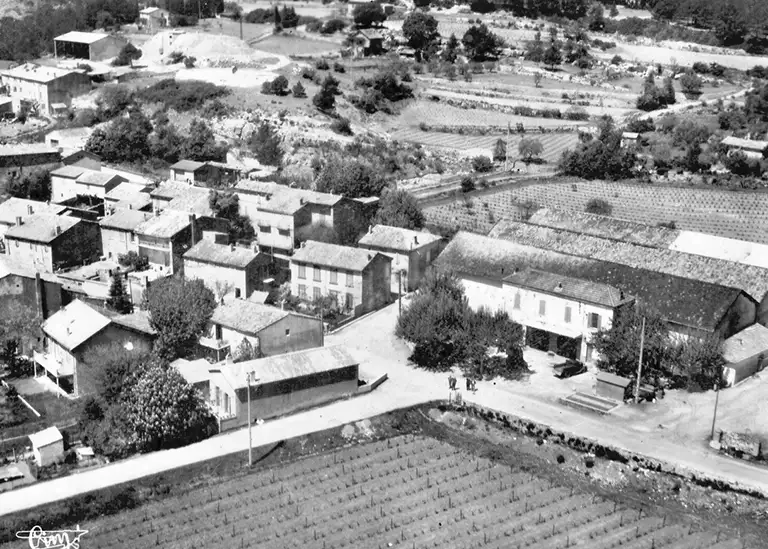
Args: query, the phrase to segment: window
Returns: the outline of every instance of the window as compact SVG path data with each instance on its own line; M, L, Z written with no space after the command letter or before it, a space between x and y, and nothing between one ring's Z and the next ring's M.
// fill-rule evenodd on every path
M589 328L600 329L601 319L600 315L596 313L590 313L589 315L588 324Z
M240 288L235 288L235 298L240 298L241 296L241 292Z
M565 317L564 319L566 323L571 323L572 312L572 308L570 306L566 306L565 309Z
M315 301L320 300L321 296L321 289L318 287L314 287L313 290L313 298Z
M215 404L216 408L219 408L221 404L221 392L219 387L215 387Z
M346 296L346 300L345 305L347 309L353 309L354 307L354 298L352 294L347 292Z
M319 266L314 266L313 269L313 280L317 282L321 282L321 270Z
M290 230L288 229L278 229L278 233L280 236L289 237L290 235Z
M521 307L521 296L518 292L514 297L514 303L513 308L519 310Z
M259 228L260 232L265 233L271 233L271 226L260 225Z
M216 324L214 329L215 339L220 340L223 338L222 327L221 325Z
M334 269L330 271L330 284L338 284L338 270Z
M338 305L339 303L339 292L334 290L330 290L329 292L329 296L333 299L334 303Z
M224 410L226 414L230 414L230 398L228 393L224 393Z
M288 337L290 336L290 329L285 329L285 336Z
M300 298L306 299L306 285L300 284L298 286L298 293Z
M306 279L306 267L307 266L299 264L301 265L298 265L298 278L301 279Z
M540 300L539 305L539 314L540 316L544 316L546 313L546 301L544 300Z
M354 278L354 274L351 272L347 272L346 275L346 286L348 287L352 287L353 285Z

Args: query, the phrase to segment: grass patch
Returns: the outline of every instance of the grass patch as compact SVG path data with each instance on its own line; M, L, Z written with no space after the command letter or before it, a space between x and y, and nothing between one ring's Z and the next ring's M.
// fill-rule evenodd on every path
M226 96L231 92L226 88L205 82L191 81L184 81L178 82L172 79L165 79L137 92L137 96L143 103L162 103L166 109L173 109L179 112L187 112L200 109L207 101Z

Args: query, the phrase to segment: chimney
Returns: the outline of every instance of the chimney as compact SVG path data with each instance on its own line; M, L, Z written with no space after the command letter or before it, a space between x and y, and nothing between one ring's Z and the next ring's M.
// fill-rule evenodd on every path
M416 236L414 236L414 244L418 244L418 237Z
M189 214L189 218L191 238L191 244L192 248L197 242L196 235L196 214Z
M34 213L32 205L28 205L27 211L28 209L28 214L31 215Z
M230 251L234 252L236 247L234 243L231 243L230 246Z
M369 225L368 230L368 234L371 234L372 232L373 225Z
M369 261L373 259L373 254L368 253L370 254L368 254L368 259Z
M21 216L17 216L16 219L16 226L18 226L22 225L23 221Z
M556 292L562 292L563 288L562 282L559 282L556 288L555 289Z
M60 235L62 233L62 229L60 225L57 224L55 228L55 233L56 235Z

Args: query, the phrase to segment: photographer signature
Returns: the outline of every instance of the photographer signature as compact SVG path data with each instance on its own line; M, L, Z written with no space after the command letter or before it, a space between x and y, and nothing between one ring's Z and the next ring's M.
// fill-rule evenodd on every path
M77 525L75 530L59 530L45 531L39 526L34 526L30 531L21 531L16 533L17 538L22 539L27 539L31 549L79 549L80 545L80 537L87 533L89 530L83 530Z

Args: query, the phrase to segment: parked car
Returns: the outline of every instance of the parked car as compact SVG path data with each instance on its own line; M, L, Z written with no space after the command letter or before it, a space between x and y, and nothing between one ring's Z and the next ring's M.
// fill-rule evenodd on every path
M554 365L554 375L561 379L569 378L586 372L587 368L582 362L570 359L567 359L566 362Z

